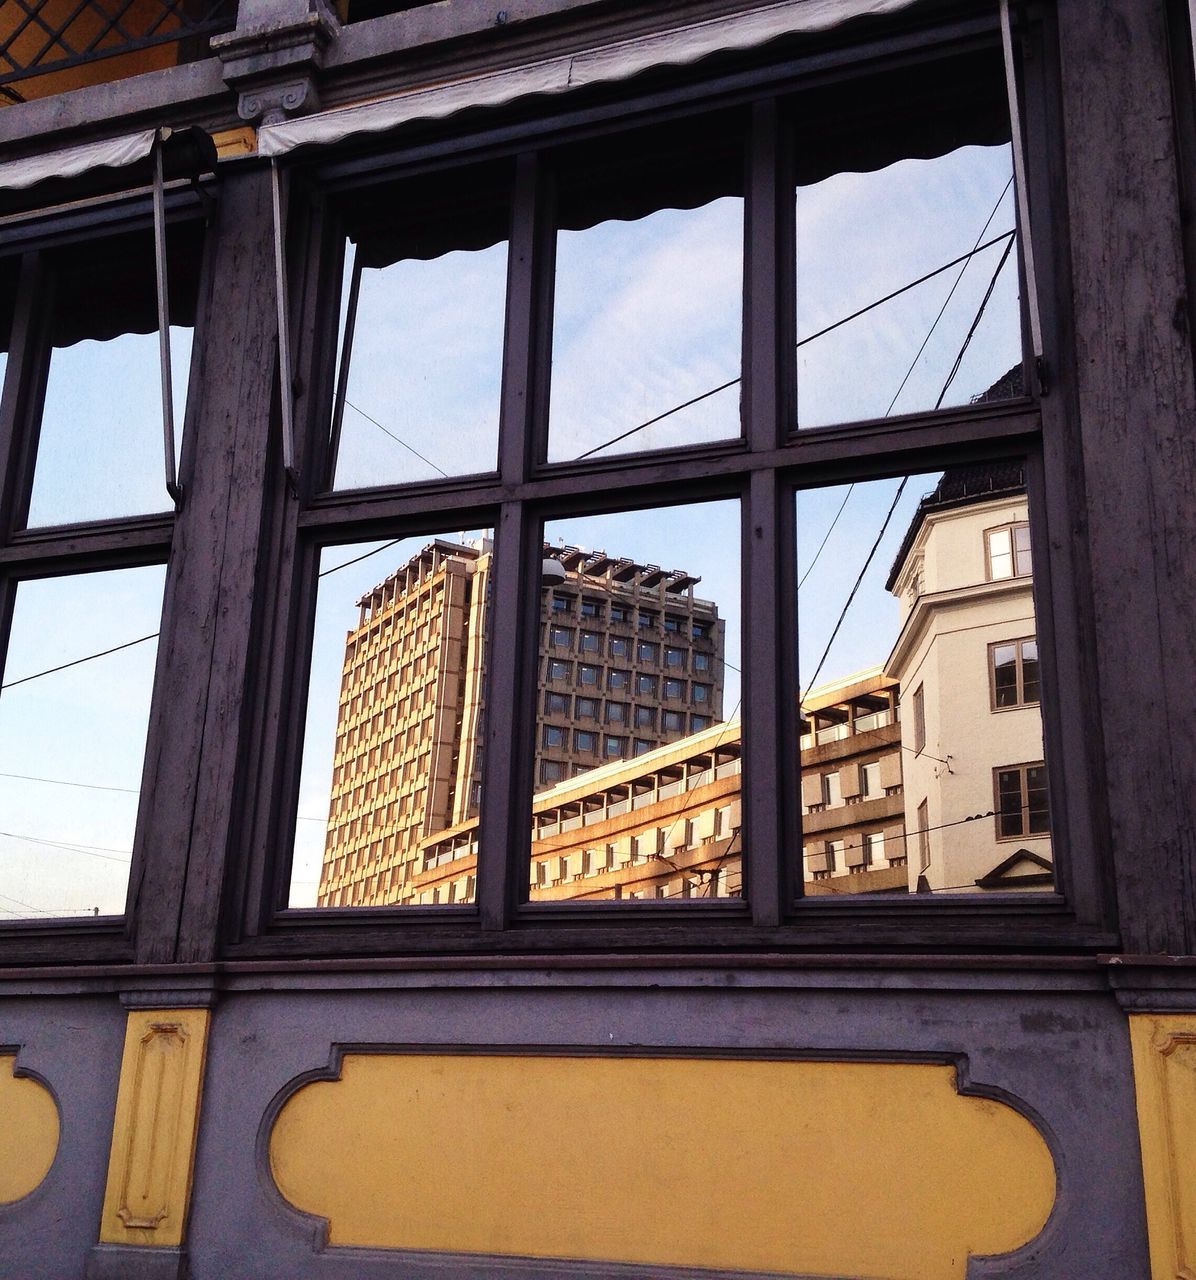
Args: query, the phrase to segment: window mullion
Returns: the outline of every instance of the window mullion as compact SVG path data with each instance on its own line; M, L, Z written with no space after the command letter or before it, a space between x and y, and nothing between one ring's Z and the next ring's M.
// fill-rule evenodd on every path
M45 323L50 310L49 291L51 287L41 255L33 251L23 256L19 275L7 365L0 410L0 476L4 477L0 491L0 528L5 538L22 523L32 471L34 449L27 427L37 415L30 412L30 401L42 395L45 371Z
M777 480L773 471L752 473L745 514L745 617L754 621L744 635L743 710L747 889L756 925L779 925L783 913L781 853L785 846L781 778L786 705L782 694L785 645L779 623L781 593L780 536L783 523ZM792 218L782 215L784 178L780 121L775 100L754 105L748 164L746 222L743 393L744 430L751 450L775 450L788 432L784 386L793 382L786 375L785 345L791 346L786 263L791 254Z
M535 712L529 684L534 685L538 642L540 542L540 524L521 503L504 503L496 531L492 598L489 604L490 632L481 809L478 844L478 904L483 929L498 930L506 927L516 904L519 873L523 875L530 842L530 809L525 800L532 792L531 716Z

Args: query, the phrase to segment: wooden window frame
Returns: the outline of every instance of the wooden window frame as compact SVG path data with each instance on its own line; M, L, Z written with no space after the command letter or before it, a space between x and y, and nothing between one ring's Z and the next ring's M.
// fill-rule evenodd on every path
M1034 768L1046 769L1045 761L1039 760L993 766L994 823L995 835L998 842L1016 842L1031 839L1052 839L1049 782L1048 772L1048 798L1047 829L1041 832L1028 831L1029 817L1027 770ZM999 774L1017 771L1019 775L1021 803L1020 810L1024 829L1012 835L1003 835L1001 831L1002 812L1000 803Z
M1011 581L1034 576L1032 566L1024 572L1018 572L1018 552L1016 544L1016 531L1023 528L1030 531L1030 522L1025 520L1007 522L986 528L983 533L984 545L986 582ZM1013 572L998 578L994 576L992 563L991 544L992 535L1005 531L1009 532L1011 561ZM1030 553L1032 558L1033 539Z
M158 565L166 571L160 635L166 638L175 567L171 555L179 516L163 482L162 510L149 514L91 519L77 523L26 527L25 519L32 491L51 352L54 255L81 248L100 253L113 239L133 232L146 237L146 254L152 254L153 211L150 191L139 190L106 197L95 203L19 216L3 229L4 259L16 264L15 295L7 361L0 398L0 667L3 671L18 588L23 582ZM150 782L153 763L175 726L164 674L164 642L160 639L153 682L125 905L120 915L65 919L43 916L0 922L0 963L128 963L174 926L170 917L181 892L178 861L159 856L151 831L155 809L167 800ZM194 372L207 321L210 280L210 241L203 237L188 391L194 386ZM168 226L202 226L204 209L196 192L168 190L165 206ZM182 421L184 445L182 480L186 485L195 448L195 397L188 395Z
M1040 696L1032 701L1026 701L1024 691L1023 656L1022 646L1027 643L1037 644L1037 637L1032 635L991 642L988 646L988 668L990 699L990 709L994 714L1041 707L1041 677L1039 681ZM1011 645L1015 646L1016 702L1004 706L998 705L997 699L995 654L997 649Z
M1086 745L1099 731L1099 709L1077 673L1094 669L1093 617L1082 547L1065 535L1083 502L1072 473L1078 430L1064 393L794 431L793 219L789 104L797 91L889 63L922 63L932 76L940 58L998 42L995 5L961 4L746 56L652 73L627 84L412 130L381 146L373 142L283 163L291 186L287 299L294 342L298 474L294 490L277 466L252 495L232 487L232 524L263 529L263 554L233 612L246 648L224 651L220 688L245 694L235 754L199 713L181 724L168 698L210 677L219 661L212 641L188 633L169 603L180 571L170 564L164 625L175 641L151 715L151 746L174 734L191 773L231 782L227 814L212 822L179 800L194 795L177 765L143 795L132 877L141 887L125 921L0 927L0 954L23 961L224 959L277 961L305 957L758 950L765 951L1107 949L1116 944L1116 922ZM793 779L799 776L794 495L800 490L1011 458L1025 459L1033 545L1053 549L1033 573L1043 682L1056 695L1044 715L1059 893L942 899L801 895L802 826ZM741 503L744 646L744 898L653 903L535 903L528 898L532 752L511 749L532 739L540 620L529 585L540 577L542 523L557 518L720 499ZM320 550L374 538L431 534L467 525L496 529L492 701L487 718L477 902L469 906L295 910L284 907L302 735L301 728ZM545 456L548 321L552 272L550 173L540 157L552 148L718 110L741 111L746 123L743 436L709 445L548 465ZM318 483L339 288L338 201L394 177L499 158L512 169L510 260L498 468L491 473L400 488L330 492ZM1030 198L1048 369L1068 369L1066 210L1061 179L1058 66L1050 6L1030 0L1018 36L1031 47L1021 70ZM93 530L3 538L0 574L73 564L153 561L169 550L177 521L170 517ZM25 384L11 360L0 410L0 516L8 509L20 439L17 408ZM241 211L267 217L269 174L246 162ZM210 439L192 437L192 460L212 482L233 466ZM244 411L253 432L278 431L279 406L256 402ZM91 235L115 217L112 206L71 217L71 234ZM201 513L183 510L194 565L203 558ZM658 618L635 632L659 635ZM571 596L557 617L578 614Z

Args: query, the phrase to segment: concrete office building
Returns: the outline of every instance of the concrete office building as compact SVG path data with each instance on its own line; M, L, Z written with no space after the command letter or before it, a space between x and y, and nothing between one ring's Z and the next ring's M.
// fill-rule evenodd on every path
M488 540L469 545L436 539L359 601L360 619L347 638L338 712L327 836L318 899L321 906L405 903L427 895L409 886L423 859L424 846L476 818L479 800L491 554ZM596 552L545 546L546 563L554 566L543 591L536 733L537 790L665 745L722 721L724 628L716 603L694 596L697 577Z
M900 602L901 629L885 669L900 689L906 823L910 844L909 888L938 891L1047 889L1053 883L1027 498L1021 464L949 468L916 511L886 585Z
M899 688L879 667L810 689L803 703L801 747L801 784L804 888L807 894L878 892L906 892L907 886L901 735L898 713Z

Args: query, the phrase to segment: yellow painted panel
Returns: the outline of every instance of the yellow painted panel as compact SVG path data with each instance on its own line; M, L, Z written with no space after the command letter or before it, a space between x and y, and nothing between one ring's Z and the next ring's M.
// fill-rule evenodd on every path
M281 1108L270 1141L271 1168L280 1191L296 1207L328 1219L331 1245L382 1246L916 1280L963 1280L968 1256L1013 1250L1038 1234L1054 1204L1054 1166L1043 1139L1029 1122L1002 1104L956 1094L953 1068L945 1065L655 1058L346 1054L340 1080L306 1084Z
M47 1089L37 1081L14 1075L16 1054L0 1054L0 1203L8 1203L29 1194L41 1183L51 1167L59 1142L59 1119L56 1104Z
M1196 1276L1196 1014L1166 1015L1130 1015L1130 1024L1153 1280L1194 1280Z
M206 1009L132 1011L128 1014L107 1182L100 1229L101 1242L173 1246L181 1244L189 1200L209 1015Z

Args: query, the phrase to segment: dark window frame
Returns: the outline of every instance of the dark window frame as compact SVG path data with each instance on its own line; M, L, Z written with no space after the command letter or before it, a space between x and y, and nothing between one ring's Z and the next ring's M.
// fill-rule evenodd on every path
M150 191L138 188L80 204L18 214L4 225L3 263L15 276L11 329L0 400L0 673L4 667L17 590L22 582L68 578L112 570L161 566L165 575L161 635L168 632L168 612L178 566L172 554L179 514L163 485L161 511L26 527L48 379L56 256L66 253L140 252L124 239L133 233L143 241L152 273L153 217ZM177 731L165 685L166 646L158 643L125 904L122 914L82 918L30 917L0 923L0 963L129 963L175 928L184 868L151 847L154 812L169 799L146 784L164 738ZM176 187L166 192L167 248L172 248L170 231L188 223L204 242L198 263L193 341L187 391L194 389L209 316L212 244L204 229L205 208L198 193ZM190 481L196 446L197 397L187 394L181 422L183 450L179 460L179 480L185 487ZM161 892L146 893L145 883L152 881Z
M860 920L867 920L870 947L1106 946L1115 937L1090 784L1081 770L1084 723L1051 710L1045 725L1052 776L1068 778L1066 813L1058 813L1059 892L1023 900L863 902L800 895L801 826L794 798L780 780L797 772L796 678L794 649L782 627L745 630L745 898L638 909L614 903L538 903L527 900L525 867L530 836L531 752L518 749L531 740L539 606L526 587L539 579L543 524L566 517L729 498L741 503L743 538L744 617L794 617L793 498L798 489L1014 457L1025 461L1034 542L1047 546L1046 528L1065 523L1073 503L1064 455L1072 431L1062 397L1032 398L793 432L790 196L787 94L807 82L853 74L874 58L934 59L997 39L994 14L914 27L742 71L661 73L627 90L595 92L592 103L460 133L447 126L380 151L376 145L293 165L293 180L315 196L290 227L295 276L291 300L304 386L322 388L335 344L330 301L338 295L336 204L398 172L413 174L486 156L508 158L512 174L512 227L498 472L391 489L329 493L318 485L322 392L305 396L299 495L280 505L284 533L275 632L302 634L312 605L309 586L319 548L359 538L435 532L485 523L496 529L495 657L487 729L477 905L450 913L420 908L309 912L279 908L289 852L287 812L296 774L295 745L264 743L267 812L253 812L241 881L257 891L228 894L224 951L229 957L576 946L640 947L651 930L654 946L859 947ZM739 440L573 463L545 464L547 327L551 275L550 177L540 149L628 131L632 123L693 116L731 105L745 114L746 208L744 434ZM1022 33L1036 45L1023 70L1031 196L1045 333L1057 347L1064 253L1058 189L1050 177L1055 81L1040 26ZM1090 644L1071 569L1077 550L1065 549L1034 574L1044 678L1065 699L1055 674ZM273 669L301 680L303 640Z
M1040 695L1029 701L1025 695L1024 655L1023 646L1028 643L1037 644L1037 636L1025 636L1012 639L991 642L988 646L988 666L990 697L990 710L994 713L1001 713L1029 708L1039 708L1041 704L1041 679L1036 680ZM1014 646L1015 701L1004 705L998 703L996 676L996 650L1008 646ZM1038 665L1037 651L1033 662Z

